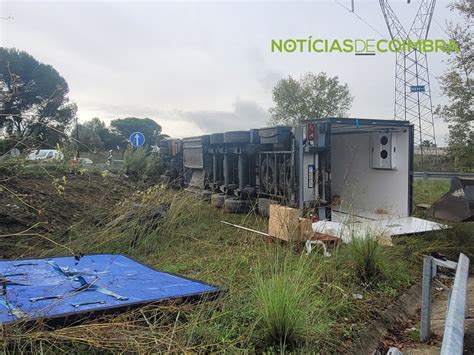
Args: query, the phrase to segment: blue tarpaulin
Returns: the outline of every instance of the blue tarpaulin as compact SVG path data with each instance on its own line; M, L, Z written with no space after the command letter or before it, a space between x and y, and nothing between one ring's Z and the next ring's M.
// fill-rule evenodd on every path
M8 323L20 319L59 318L78 313L90 313L118 308L142 305L170 299L180 299L194 296L215 295L220 291L217 287L198 281L155 270L136 261L121 255L100 254L83 256L77 261L73 256L38 259L4 260L0 262L0 323Z

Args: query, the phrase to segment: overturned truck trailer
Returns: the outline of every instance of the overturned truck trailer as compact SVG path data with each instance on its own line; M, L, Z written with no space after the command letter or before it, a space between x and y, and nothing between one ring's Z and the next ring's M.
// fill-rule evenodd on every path
M183 177L186 185L212 193L216 207L224 206L229 212L244 212L253 206L258 206L259 212L267 215L269 203L278 203L298 208L304 213L310 212L315 219L339 221L355 217L365 221L385 220L387 225L397 234L417 233L421 229L436 229L436 224L412 217L413 145L414 126L406 121L339 118L308 120L296 127L282 126L221 133L183 139Z

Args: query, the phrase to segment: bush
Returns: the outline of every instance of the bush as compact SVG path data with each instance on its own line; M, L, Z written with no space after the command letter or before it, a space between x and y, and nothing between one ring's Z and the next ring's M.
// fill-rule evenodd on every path
M147 157L146 162L146 168L144 174L147 180L147 181L151 181L154 182L159 180L161 175L165 172L165 167L161 154L153 153Z
M126 173L133 178L137 179L141 179L146 171L147 165L147 159L148 153L145 148L138 148L136 149L132 148L128 148L124 154L124 165Z

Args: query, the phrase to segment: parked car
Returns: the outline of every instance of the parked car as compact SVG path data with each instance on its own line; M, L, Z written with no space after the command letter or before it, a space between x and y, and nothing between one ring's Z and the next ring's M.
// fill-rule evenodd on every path
M87 158L79 158L77 162L78 165L93 165L94 163L91 159Z
M64 155L60 151L53 149L39 149L41 150L36 150L32 152L28 155L27 160L35 161L54 160L62 160L64 159Z

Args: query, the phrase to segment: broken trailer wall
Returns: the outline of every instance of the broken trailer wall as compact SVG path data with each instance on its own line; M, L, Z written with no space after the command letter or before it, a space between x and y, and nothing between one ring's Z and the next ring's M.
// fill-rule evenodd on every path
M333 203L332 210L374 219L380 218L387 214L399 217L408 217L411 212L411 201L412 141L413 127L406 121L360 120L343 120L333 122L331 132L331 190Z

